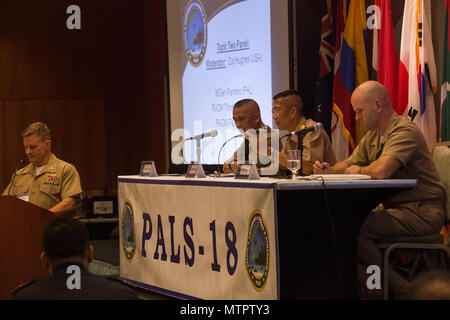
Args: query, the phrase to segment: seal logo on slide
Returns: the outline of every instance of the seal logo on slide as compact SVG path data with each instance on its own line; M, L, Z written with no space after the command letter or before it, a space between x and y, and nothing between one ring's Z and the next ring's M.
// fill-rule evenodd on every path
M266 284L269 273L269 260L270 256L268 232L262 217L262 211L256 210L251 215L249 223L248 236L246 250L246 267L249 278L254 288L258 291L262 291Z
M122 217L122 226L121 231L122 245L123 251L128 261L131 262L136 250L136 245L134 227L134 217L132 205L130 201L126 199L124 206Z
M207 44L207 19L204 7L200 0L191 0L186 7L184 15L184 45L186 57L194 67L198 67L202 62L206 52Z

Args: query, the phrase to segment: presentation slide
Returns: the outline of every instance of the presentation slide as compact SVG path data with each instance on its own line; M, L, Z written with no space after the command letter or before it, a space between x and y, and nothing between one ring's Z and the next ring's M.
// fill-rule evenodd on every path
M201 164L221 164L231 156L244 140L240 137L230 141L222 151L219 158L219 151L224 142L239 133L232 118L233 105L240 100L249 98L254 100L260 105L262 121L272 127L272 98L274 94L289 88L289 40L287 0L238 0L220 1L210 0L174 1L167 1L168 34L169 44L170 115L172 147L171 160L174 164L188 163L197 160L196 140L182 140L214 129L218 132L217 136L204 138L201 142ZM180 148L184 149L181 157Z

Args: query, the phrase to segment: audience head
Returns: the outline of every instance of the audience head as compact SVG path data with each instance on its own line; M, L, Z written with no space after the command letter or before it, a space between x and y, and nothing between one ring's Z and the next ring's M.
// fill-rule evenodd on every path
M45 267L49 268L50 272L59 265L70 263L77 263L82 264L87 268L93 257L93 247L88 244L89 240L89 234L86 226L80 220L67 216L62 216L64 217L57 218L44 228L42 239L43 243L44 251L41 255L41 260Z

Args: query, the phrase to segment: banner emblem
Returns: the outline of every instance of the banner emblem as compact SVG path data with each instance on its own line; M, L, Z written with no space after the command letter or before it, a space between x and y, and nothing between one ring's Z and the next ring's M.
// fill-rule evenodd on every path
M207 46L207 20L204 7L200 0L191 0L186 7L184 15L184 47L187 60L188 59L192 66L197 67L201 64L205 55Z
M250 218L246 251L246 267L249 278L254 288L258 291L262 291L266 284L269 272L269 260L270 256L268 232L262 217L262 212L257 210L252 213Z
M134 217L132 205L130 201L126 199L124 207L122 218L122 226L121 231L122 245L123 251L128 261L131 262L136 250L136 246L134 226Z

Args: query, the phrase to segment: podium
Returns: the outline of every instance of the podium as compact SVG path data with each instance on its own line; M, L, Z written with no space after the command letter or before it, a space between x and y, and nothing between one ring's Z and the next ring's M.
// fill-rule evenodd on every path
M56 216L49 211L11 196L0 196L0 299L11 299L11 291L19 285L33 280L46 275L46 271L40 262L40 255L43 250L42 241L42 234L43 228L53 220Z

